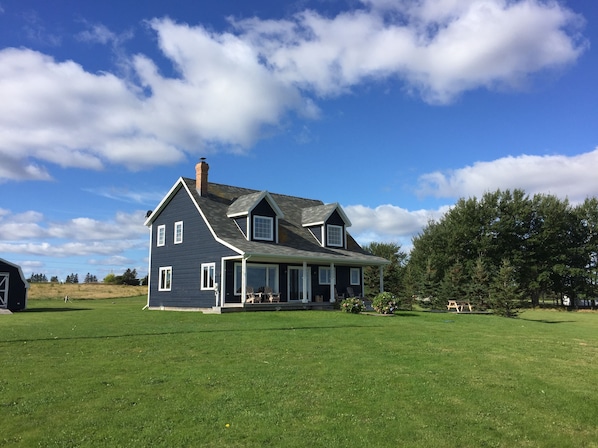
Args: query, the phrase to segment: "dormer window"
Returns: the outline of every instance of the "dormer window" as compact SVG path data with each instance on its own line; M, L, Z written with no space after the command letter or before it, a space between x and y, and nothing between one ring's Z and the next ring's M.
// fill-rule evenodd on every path
M284 217L282 212L270 194L266 191L262 191L241 196L234 200L227 210L227 217L231 218L247 240L260 241L278 242L278 220Z
M334 247L343 247L343 226L329 224L327 227L327 245Z
M258 240L273 241L273 226L274 218L270 217L255 215L253 217L253 239Z

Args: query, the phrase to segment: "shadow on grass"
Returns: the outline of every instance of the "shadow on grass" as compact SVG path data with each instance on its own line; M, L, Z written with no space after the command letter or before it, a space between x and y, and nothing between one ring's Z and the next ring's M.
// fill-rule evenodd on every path
M30 308L23 311L22 312L26 313L47 312L58 312L79 311L83 311L87 310L88 311L92 309L90 308L69 308L64 307L60 308Z
M45 341L68 340L85 340L104 339L123 338L176 335L185 334L213 333L228 332L226 333L238 332L257 332L261 333L271 331L286 331L317 330L346 329L347 328L368 328L372 325L346 325L344 326L317 326L295 327L266 328L254 329L206 329L189 330L162 332L156 332L121 334L113 334L90 336L58 337L60 336L38 338L20 339L4 340L0 340L0 344L9 343L19 343Z
M417 314L412 312L399 311L394 313L396 316L403 317L421 317Z
M518 317L519 320L524 320L530 322L531 322L550 324L571 323L577 322L574 320L555 320L535 319L530 319Z

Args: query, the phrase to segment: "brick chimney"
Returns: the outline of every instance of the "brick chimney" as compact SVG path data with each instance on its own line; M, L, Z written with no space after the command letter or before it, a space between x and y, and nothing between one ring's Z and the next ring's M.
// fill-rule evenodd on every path
M196 188L200 196L204 197L208 195L208 177L209 165L206 163L205 158L201 157L199 162L196 166Z

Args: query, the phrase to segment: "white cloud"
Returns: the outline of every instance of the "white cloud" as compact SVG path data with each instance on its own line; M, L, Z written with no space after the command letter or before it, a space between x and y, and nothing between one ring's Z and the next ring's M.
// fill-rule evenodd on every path
M364 6L329 18L307 10L285 20L231 20L232 32L218 32L161 18L147 22L157 37L159 48L176 70L174 78L161 73L156 62L141 54L129 57L123 47L132 34L117 35L102 25L94 25L78 36L90 42L110 44L117 53L117 68L126 75L87 72L76 61L58 61L34 50L9 48L0 51L0 157L8 162L0 167L0 179L50 179L46 164L97 170L112 162L133 169L179 162L188 155L211 150L246 150L269 129L279 127L289 112L317 118L318 111L312 96L338 95L372 79L397 78L404 81L406 89L418 92L429 102L446 103L467 90L518 85L533 73L573 63L588 45L576 34L583 20L557 2L490 0L421 0L417 2L371 0L362 2Z
M139 211L132 213L119 212L111 219L102 221L85 217L81 217L62 222L47 222L43 214L35 211L30 211L19 214L13 214L6 210L0 210L0 253L26 254L53 257L63 257L87 255L117 255L132 249L146 248L148 243L148 230L143 224L145 212Z
M543 156L521 155L516 157L510 156L487 162L478 162L470 166L446 172L436 172L425 174L419 178L419 194L445 198L480 197L486 192L498 189L523 189L529 194L542 193L553 194L563 198L567 197L573 202L580 202L589 196L598 196L598 177L595 172L598 165L598 148L590 152L574 156L554 155Z
M311 10L300 13L283 29L276 23L254 19L236 22L236 26L262 53L282 79L322 95L339 94L356 84L372 78L395 76L406 80L408 86L418 91L430 102L447 103L466 90L499 85L516 85L535 72L574 62L586 47L585 42L578 42L569 31L582 23L582 19L556 2L542 3L532 0L511 1L501 0L425 0L414 2L364 1L371 8L343 13L333 18L324 17Z
M360 244L367 244L374 241L379 242L383 241L400 243L404 249L409 250L412 237L417 234L432 220L439 220L449 209L448 205L435 210L421 210L411 211L389 204L373 208L360 205L350 205L342 207L353 224L349 231Z

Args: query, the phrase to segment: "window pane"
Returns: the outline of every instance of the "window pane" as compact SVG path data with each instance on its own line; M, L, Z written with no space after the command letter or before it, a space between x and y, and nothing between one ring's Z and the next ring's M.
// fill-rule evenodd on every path
M181 243L183 240L183 222L181 221L175 223L175 227L174 242L176 244Z
M159 246L163 246L165 243L165 226L163 225L159 226L158 226L157 245Z
M327 225L327 240L329 246L336 246L340 247L343 246L342 229L344 229L340 226L332 225Z
M253 228L254 239L271 240L273 239L273 218L270 217L254 216L254 230Z

